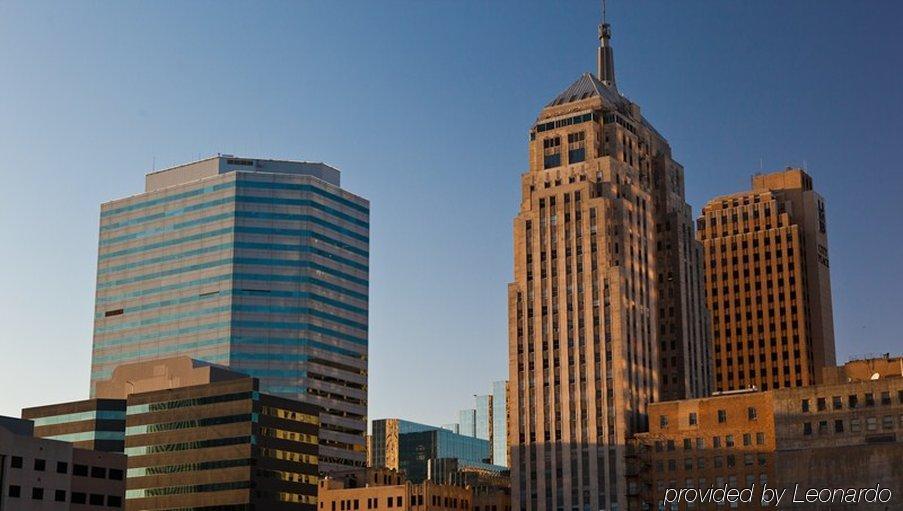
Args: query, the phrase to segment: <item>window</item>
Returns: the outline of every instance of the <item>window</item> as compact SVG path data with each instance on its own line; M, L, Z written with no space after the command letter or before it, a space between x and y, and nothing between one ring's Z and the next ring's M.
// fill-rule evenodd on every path
M122 507L122 498L119 496L107 495L107 507L120 508Z
M832 405L834 410L838 410L842 409L842 401L841 396L833 396L832 399Z
M11 468L15 468L20 469L23 467L23 458L18 456L12 456L11 459Z
M756 434L756 444L759 445L763 445L765 440L765 438L764 433L760 432L759 432L757 433Z
M809 399L803 399L801 402L801 408L803 413L806 413L810 411L810 408Z
M90 505L99 506L103 506L105 500L104 495L96 494L90 494L89 499L89 503Z
M743 446L747 446L751 445L751 434L749 433L744 433L743 436Z
M868 407L874 406L875 402L874 401L874 397L872 393L866 393L865 396L865 405Z
M123 480L123 471L119 469L116 469L110 468L108 474L109 479L114 480Z
M805 422L803 425L803 434L806 435L811 435L812 433L812 426L811 422Z
M690 412L689 415L689 425L693 426L698 424L697 423L697 414L694 412Z
M689 438L685 438L683 441L683 446L684 450L691 450L692 448L692 440Z
M392 497L388 497L387 500L387 506L390 508L392 508L394 503L394 499Z
M54 500L57 502L65 502L66 500L66 491L64 490L55 490L55 495Z
M88 468L86 465L76 464L73 467L73 475L87 477L88 473Z
M734 447L734 440L733 435L726 435L725 438L725 443L726 447Z
M852 409L856 409L858 402L858 396L856 395L849 395L848 398L848 407Z
M660 428L664 429L668 427L668 420L667 416L661 414L660 419Z
M835 433L843 433L844 429L844 424L843 420L838 419L834 421L834 429Z
M818 411L822 411L826 410L826 402L825 398L821 397L817 398L817 409Z
M713 448L717 448L716 449L721 447L721 441L720 437L716 436L714 436L712 440L714 440L712 442Z
M569 163L577 163L585 160L585 132L579 132L568 134L568 153Z
M881 393L881 404L884 405L890 405L891 403L890 391L884 391L882 392Z
M57 473L64 474L68 473L68 463L66 462L57 462Z
M43 496L44 494L43 488L35 487L32 490L32 500L43 500Z
M893 429L894 425L894 421L893 416L887 415L882 417L882 425L883 429Z
M560 137L554 137L543 140L544 158L543 164L546 169L561 166L561 147Z
M80 492L72 492L70 496L70 502L76 504L87 504L87 494Z
M399 508L403 507L403 499L401 496L397 496L399 497L396 497L396 507L400 507Z
M91 477L93 478L102 479L106 478L106 469L103 467L92 466L91 469Z
M752 407L748 407L747 414L748 412L748 420L752 421L757 420L757 412L756 408Z
M717 414L719 423L723 423L726 422L726 411L724 410L718 410Z
M819 421L818 426L818 432L821 434L826 433L828 429L828 425L827 421Z
M866 427L867 431L875 431L877 428L877 418L873 417L870 417L866 419Z
M12 498L20 498L21 496L21 487L17 485L10 485L9 488L8 492L8 496Z
M42 472L46 470L46 460L42 459L35 459L34 462L34 470L37 471L42 471Z
M851 419L850 430L855 433L861 432L861 423L860 419L854 418L855 419Z

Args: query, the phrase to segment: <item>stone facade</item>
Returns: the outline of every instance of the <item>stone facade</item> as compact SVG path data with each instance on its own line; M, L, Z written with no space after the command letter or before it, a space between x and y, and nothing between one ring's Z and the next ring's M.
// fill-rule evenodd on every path
M708 305L711 312L714 343L715 386L717 390L733 390L754 387L764 390L808 385L821 382L823 368L835 366L835 354L827 235L824 199L813 190L812 178L800 169L789 168L785 171L753 176L753 190L713 199L706 204L698 221L697 236L704 246Z
M669 144L640 113L640 107L622 96L615 87L613 68L595 75L585 74L543 108L530 132L529 170L521 176L521 208L514 221L514 281L508 286L510 417L512 496L514 510L597 509L627 509L626 442L635 433L647 429L647 405L665 395L673 399L706 395L712 390L709 363L709 320L704 304L700 245L695 241L691 210L684 199L684 169L672 158ZM605 66L611 63L607 24L601 34Z

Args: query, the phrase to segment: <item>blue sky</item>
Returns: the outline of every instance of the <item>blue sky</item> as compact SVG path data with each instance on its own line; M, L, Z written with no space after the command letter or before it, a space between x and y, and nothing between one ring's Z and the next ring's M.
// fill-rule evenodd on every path
M506 285L512 277L511 224L519 203L519 174L527 169L527 132L541 107L585 71L593 71L598 2L111 2L33 2L0 0L0 389L0 414L17 415L20 407L85 398L88 390L99 203L142 191L144 172L219 152L262 157L321 160L342 168L345 187L372 200L370 417L399 416L426 422L445 423L507 373ZM903 133L902 4L893 2L689 2L611 1L609 9L619 86L670 141L674 155L685 166L688 198L696 213L708 197L746 189L751 173L805 163L827 203L838 356L900 351L901 259L903 255L901 137Z

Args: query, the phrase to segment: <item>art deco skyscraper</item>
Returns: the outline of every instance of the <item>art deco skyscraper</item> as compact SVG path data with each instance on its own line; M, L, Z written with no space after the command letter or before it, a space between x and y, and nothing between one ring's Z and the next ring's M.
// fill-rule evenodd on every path
M812 178L801 169L789 168L784 171L753 176L751 191L715 198L706 204L698 221L698 237L704 246L708 305L713 315L715 382L717 390L734 390L754 386L765 389L803 386L822 382L822 368L835 366L835 349L824 199L813 190Z
M646 405L668 395L674 398L701 396L710 392L708 315L705 310L702 285L701 250L694 237L690 207L684 201L683 168L672 159L669 144L640 113L640 107L620 94L615 83L609 24L601 24L597 75L585 74L545 106L530 132L530 169L521 176L522 203L514 224L515 280L509 286L509 322L510 438L513 506L515 510L627 509L629 467L625 444L630 435L647 427Z
M118 364L183 355L227 366L259 379L262 392L314 403L322 408L319 465L322 470L364 464L367 405L369 202L340 188L340 171L325 164L219 156L147 174L145 192L101 205L93 355L91 384L107 378Z

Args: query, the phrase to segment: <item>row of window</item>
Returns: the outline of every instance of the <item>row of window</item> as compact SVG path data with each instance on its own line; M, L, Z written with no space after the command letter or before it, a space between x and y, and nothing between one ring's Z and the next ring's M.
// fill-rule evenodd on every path
M123 480L123 471L119 469L91 466L80 464L73 464L72 475L82 477L88 477L100 479ZM46 459L34 458L33 471L43 472L47 470L47 463ZM20 456L11 456L10 461L10 467L13 469L24 469L24 459ZM56 463L56 473L65 474L69 474L69 463L60 461Z
M122 508L122 497L113 495L93 494L88 494L81 492L72 492L69 496L69 502L73 504L86 504L94 506L104 506L114 508ZM40 487L32 487L31 499L41 501L50 499L49 491L45 493L45 489ZM21 486L15 485L10 485L7 494L9 498L23 498ZM64 490L54 490L52 500L56 502L67 502L67 492Z
M711 458L712 468L732 468L737 466L737 459L735 454L729 454L725 456L715 456ZM760 453L756 454L743 454L743 465L748 467L753 466L767 466L768 458L765 453ZM704 470L708 468L708 463L707 458L700 457L695 459L687 457L683 461L683 470ZM670 459L666 463L661 460L656 461L655 471L661 473L665 471L667 465L667 471L672 472L678 469L678 460Z
M851 418L848 425L846 420L836 418L833 422L833 432L837 434L845 432L847 426L851 433L858 433L862 431L862 419L858 418ZM881 429L888 430L894 429L895 425L895 421L893 415L886 415L881 418ZM878 430L878 417L867 417L865 420L865 430L868 432L873 432ZM818 434L827 434L829 431L829 420L817 421L817 430ZM813 422L803 422L803 434L810 437L813 433ZM900 428L903 428L903 415L899 415Z
M706 449L706 443L704 438L700 437L694 439L688 438L683 438L683 450L687 451L692 449L701 450ZM669 452L676 450L676 445L674 439L670 439L665 442L659 441L655 441L654 446L655 452L662 452L666 450ZM735 446L735 439L733 434L728 434L723 437L724 441L723 443L724 447L731 448ZM742 446L753 446L753 438L752 433L744 433L742 436ZM765 434L762 432L755 432L755 445L765 445ZM722 447L722 436L713 436L711 445L713 449L718 449Z
M757 409L754 407L747 407L747 421L754 421L758 419ZM698 416L696 412L690 412L688 415L688 425L693 426L698 425ZM719 409L717 412L717 417L718 423L725 423L727 420L727 411L723 409ZM669 419L667 415L660 415L660 427L665 430L669 425Z
M469 509L469 502L465 499L460 499L453 497L433 495L431 499L432 506L441 506L452 509ZM335 501L331 502L331 511L356 511L361 509L360 499L347 499L338 501L338 507ZM391 509L404 507L404 500L402 496L390 496L385 498L385 507ZM380 509L380 498L366 498L366 509L370 510L375 509ZM409 506L424 506L424 496L420 494L411 496ZM320 509L323 509L324 503L320 501Z
M847 407L850 409L855 409L859 407L859 395L852 394L847 396ZM815 403L817 412L827 411L827 397L817 397ZM839 410L843 409L843 401L842 396L832 396L831 401L831 406L832 410ZM880 394L880 404L886 406L892 404L891 391L882 391ZM875 406L876 403L874 393L869 392L864 394L864 405L868 407ZM812 411L811 403L811 399L807 398L801 400L801 412L808 413ZM898 404L903 404L903 390L899 390L897 397Z

